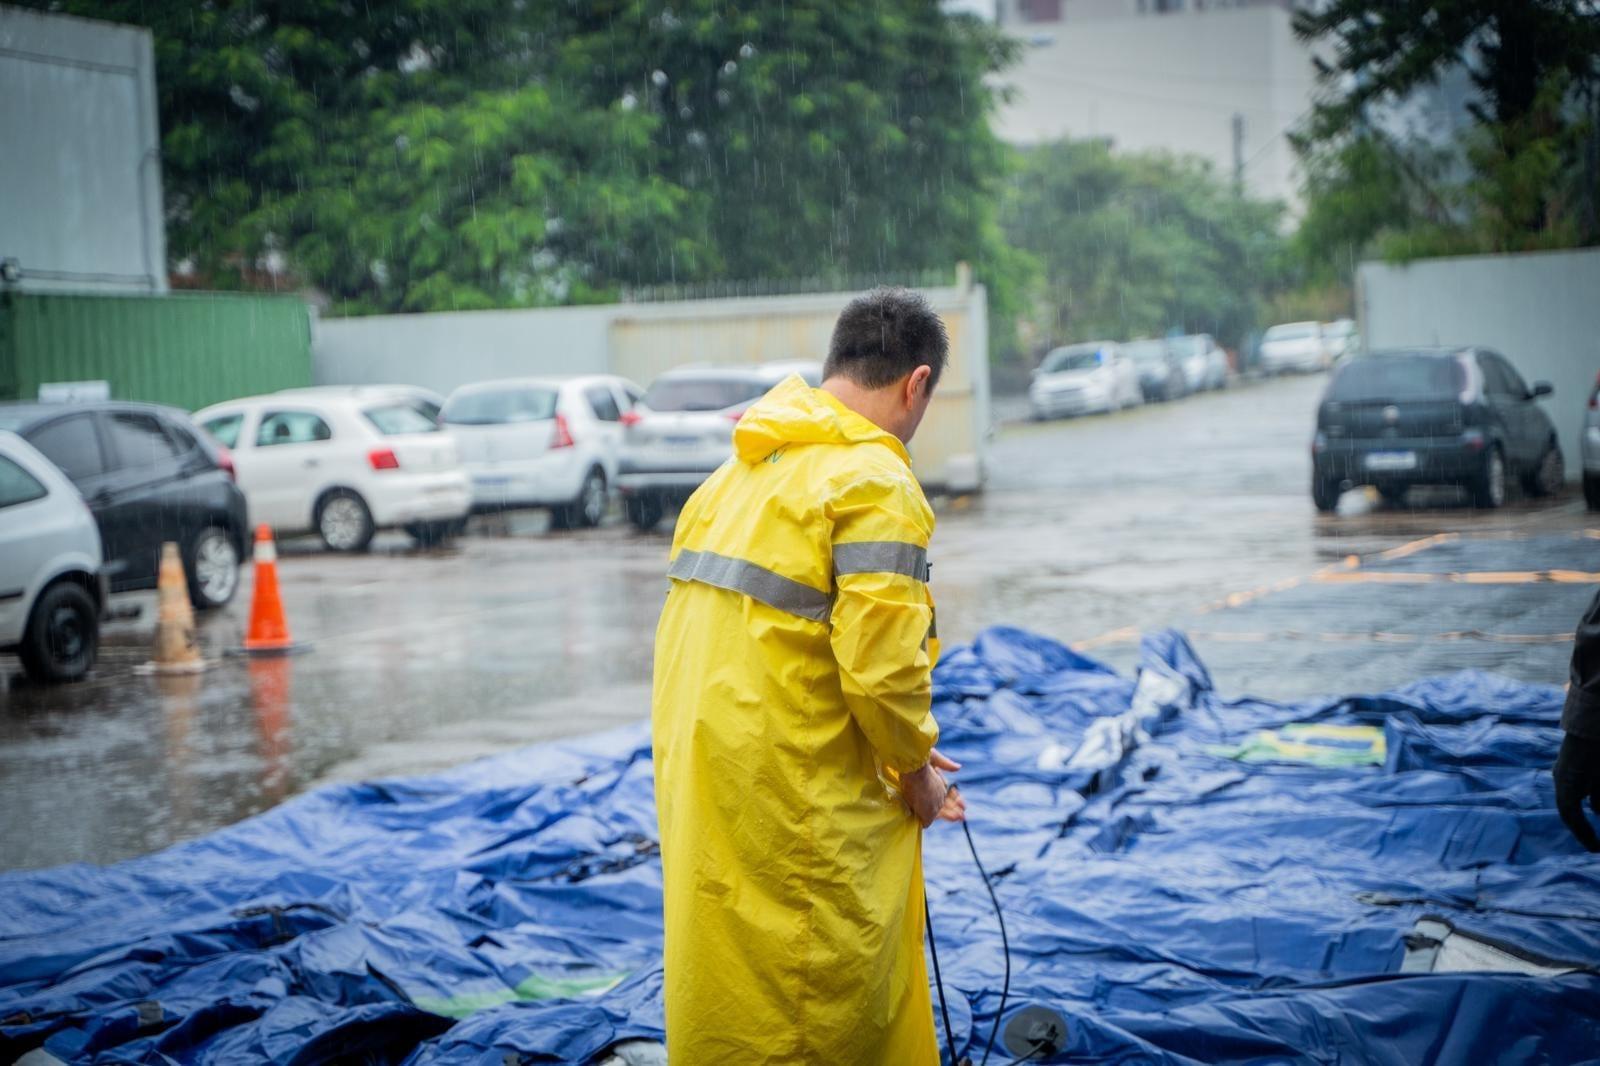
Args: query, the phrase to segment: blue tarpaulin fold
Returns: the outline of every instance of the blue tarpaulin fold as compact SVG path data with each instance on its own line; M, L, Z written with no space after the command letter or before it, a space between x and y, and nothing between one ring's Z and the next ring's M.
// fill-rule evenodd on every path
M974 835L1007 914L1014 968L1007 1013L1029 1002L1050 1005L1070 1019L1069 1047L1050 1061L1407 1063L1576 1062L1600 1058L1600 859L1580 851L1557 819L1548 769L1559 743L1560 691L1473 672L1417 682L1390 693L1291 703L1222 698L1188 642L1172 631L1146 638L1139 676L1130 679L1045 637L1002 627L947 655L935 676L942 749L961 762ZM325 788L204 838L110 867L79 865L0 875L0 1061L38 1047L63 1060L109 1062L381 1062L427 1064L592 1061L623 1040L661 1039L660 884L647 727L642 726L496 756L435 776ZM938 826L924 839L929 895L957 1040L980 1048L999 1006L1003 960L993 913L959 832ZM1340 766L1228 758L1225 750L1295 722L1382 728L1385 764ZM1463 952L1417 951L1427 928L1495 946L1495 972L1437 968Z

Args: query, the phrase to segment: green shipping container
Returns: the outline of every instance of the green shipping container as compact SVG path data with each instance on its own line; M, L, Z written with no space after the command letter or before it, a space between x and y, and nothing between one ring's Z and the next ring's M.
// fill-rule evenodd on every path
M308 306L299 297L227 293L180 293L163 296L136 296L0 292L0 399L37 399L41 383L107 381L113 399L159 402L193 410L219 401L311 384L310 326Z

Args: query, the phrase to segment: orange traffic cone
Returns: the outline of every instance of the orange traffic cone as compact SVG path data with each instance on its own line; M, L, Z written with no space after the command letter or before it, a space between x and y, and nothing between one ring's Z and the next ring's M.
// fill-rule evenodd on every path
M257 529L254 553L255 573L250 622L242 650L249 655L287 654L301 649L291 638L278 586L275 547L270 527L262 523Z
M188 593L187 581L177 544L168 542L163 545L158 582L158 619L152 659L139 670L146 673L175 674L197 673L203 671L208 665L201 656L197 645L193 612Z

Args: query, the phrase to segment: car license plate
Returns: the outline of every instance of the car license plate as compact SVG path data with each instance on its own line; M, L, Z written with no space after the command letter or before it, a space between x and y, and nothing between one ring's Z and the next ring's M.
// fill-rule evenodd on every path
M486 487L498 487L506 485L509 481L509 477L499 476L474 476L474 483L479 486Z
M666 436L662 438L663 442L666 446L680 448L685 448L698 446L702 442L702 438L695 436Z
M1369 453L1366 457L1365 463L1368 470L1379 471L1398 471L1415 469L1418 463L1415 451L1386 451Z

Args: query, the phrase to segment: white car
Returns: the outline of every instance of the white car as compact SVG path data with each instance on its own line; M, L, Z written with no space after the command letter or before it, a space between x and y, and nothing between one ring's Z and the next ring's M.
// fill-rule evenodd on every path
M716 468L731 457L733 428L752 403L785 378L796 374L814 388L821 383L822 366L815 362L788 360L753 366L689 366L667 371L655 380L639 404L624 417L625 431L618 481L629 521L642 532L656 527L668 506L682 504Z
M1225 388L1228 381L1228 358L1226 353L1208 333L1175 337L1169 340L1169 344L1178 355L1189 390L1195 392Z
M637 386L623 378L606 374L577 377L505 379L462 386L449 395L441 414L443 424L456 437L471 481L474 508L549 507L555 527L597 526L604 516L611 486L616 483L624 416L643 395Z
M1035 371L1029 393L1033 417L1039 419L1087 413L1103 413L1140 404L1144 399L1138 370L1115 343L1102 341L1076 344L1057 348L1049 352Z
M101 541L95 519L75 486L45 457L15 433L0 430L0 650L17 652L29 677L46 682L72 681L83 677L94 664L98 648L99 620L105 607L106 587L103 578Z
M1332 364L1321 323L1313 321L1275 325L1267 330L1259 344L1260 368L1271 375L1291 371L1312 372L1326 369Z
M1324 344L1327 350L1330 365L1359 354L1361 347L1360 337L1354 321L1350 319L1340 319L1323 325Z
M410 403L432 421L438 422L445 397L431 390L418 386L394 384L372 384L368 385L332 385L301 387L279 390L278 396L344 396L369 399L398 398Z
M456 442L410 403L390 395L307 394L266 395L217 404L195 413L194 420L232 452L238 485L247 499L252 522L268 524L281 536L316 532L331 551L363 551L378 529L400 527L420 543L433 545L458 530L471 508L470 485L459 458Z

